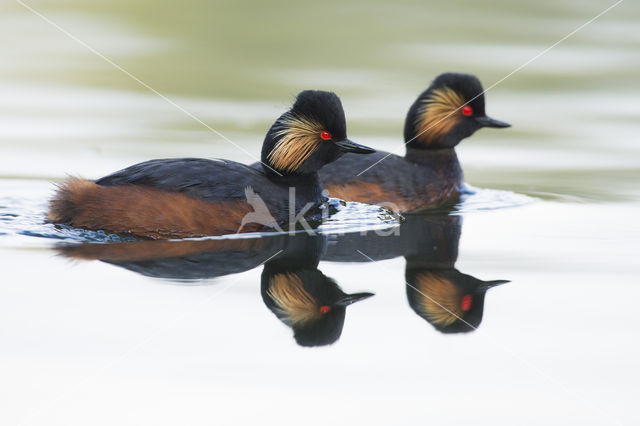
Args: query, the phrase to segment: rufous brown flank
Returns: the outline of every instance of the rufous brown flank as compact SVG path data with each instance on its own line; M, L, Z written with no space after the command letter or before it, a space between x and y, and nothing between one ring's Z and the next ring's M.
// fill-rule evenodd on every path
M397 213L401 213L416 210L424 206L423 198L415 197L404 197L399 192L388 189L377 183L360 181L356 181L349 184L339 185L325 185L326 189L332 197L369 204L382 206ZM439 203L432 202L429 208L434 208L447 201L456 190L454 186L444 187L437 186L430 191L438 194L425 195L431 190L428 188L424 188L425 196L433 200L440 199Z
M55 196L51 201L47 220L56 223L66 223L72 226L94 230L107 229L116 233L128 233L154 239L195 237L236 232L244 216L253 209L245 202L240 201L224 202L210 202L198 199L176 192L170 192L140 185L102 186L86 179L71 178L59 187ZM245 227L260 229L263 225L249 224Z

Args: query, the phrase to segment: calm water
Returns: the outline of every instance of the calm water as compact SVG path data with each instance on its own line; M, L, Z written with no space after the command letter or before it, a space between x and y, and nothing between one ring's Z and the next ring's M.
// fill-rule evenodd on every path
M450 70L476 73L488 87L614 3L600 0L565 2L543 1L354 3L330 2L304 5L202 1L28 1L39 13L171 100L171 104L18 3L11 0L0 5L0 249L4 278L0 284L0 423L32 425L315 424L463 424L638 425L640 326L635 313L640 295L638 280L640 132L640 4L627 0L486 93L488 114L514 124L510 130L482 130L457 149L468 181L477 190L450 213L408 217L400 226L375 209L349 204L315 236L273 236L153 243L43 224L43 215L54 184L69 174L95 178L139 161L170 156L224 157L251 164L259 152L263 133L301 88L333 89L342 97L352 140L401 154L401 132L405 110L436 74ZM363 298L310 327L279 309L274 300L301 283L320 301L356 293ZM245 153L186 114L185 110L234 141ZM464 317L463 323L424 298L423 293Z

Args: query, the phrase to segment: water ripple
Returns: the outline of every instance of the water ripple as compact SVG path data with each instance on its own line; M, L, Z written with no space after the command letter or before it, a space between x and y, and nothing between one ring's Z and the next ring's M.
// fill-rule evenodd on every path
M476 188L465 184L463 193L460 197L460 201L453 209L459 213L468 213L500 209L519 207L539 201L538 199L523 194L515 193L510 191L480 188Z
M51 195L51 184L43 181L0 180L0 187L3 195L0 199L0 243L16 247L37 245L50 246L53 240L71 242L119 242L136 241L135 237L115 234L103 231L93 231L75 228L70 226L47 223L45 219L46 201ZM347 202L337 199L330 199L328 205L330 214L309 219L310 226L323 234L337 234L367 230L386 229L399 225L403 218L382 207L355 202ZM467 186L458 204L452 210L458 213L468 213L498 209L518 207L535 202L538 199L507 191L475 188ZM213 238L245 238L271 234L259 233L227 235ZM297 232L305 232L299 226ZM443 214L450 213L446 209Z

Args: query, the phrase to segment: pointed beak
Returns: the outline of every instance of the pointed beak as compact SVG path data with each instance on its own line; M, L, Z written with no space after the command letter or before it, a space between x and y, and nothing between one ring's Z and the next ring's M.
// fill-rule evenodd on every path
M488 289L504 284L511 282L508 280L494 280L492 281L485 281L480 287L481 289L485 291L490 290Z
M358 144L348 139L343 140L334 142L343 152L350 152L354 153L367 154L374 153L375 150L366 146Z
M510 127L511 125L505 122L500 121L487 116L483 116L481 117L476 117L476 121L480 124L481 127L504 128Z
M363 292L361 293L349 294L344 296L339 300L335 304L339 306L345 307L354 303L368 298L375 295L373 293Z

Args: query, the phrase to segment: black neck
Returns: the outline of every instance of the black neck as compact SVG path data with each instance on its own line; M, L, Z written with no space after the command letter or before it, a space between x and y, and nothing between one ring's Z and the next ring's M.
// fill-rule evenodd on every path
M295 188L295 198L297 207L301 207L310 202L316 204L323 202L325 197L322 194L324 187L317 173L305 174L284 174L280 176L272 172L271 173L265 173L269 180L280 187L291 188Z
M448 182L458 186L462 184L464 176L454 148L424 149L420 149L407 146L405 160L414 163L421 165L420 169L425 171L425 185L437 183Z
M453 162L458 163L458 159L454 148L417 149L407 145L406 150L405 159L411 162L430 165L431 164L437 163L441 164L445 162Z
M277 184L292 187L302 187L315 186L319 184L321 185L318 173L306 174L286 174L278 175L272 172L270 173L266 173L267 177L273 182Z

